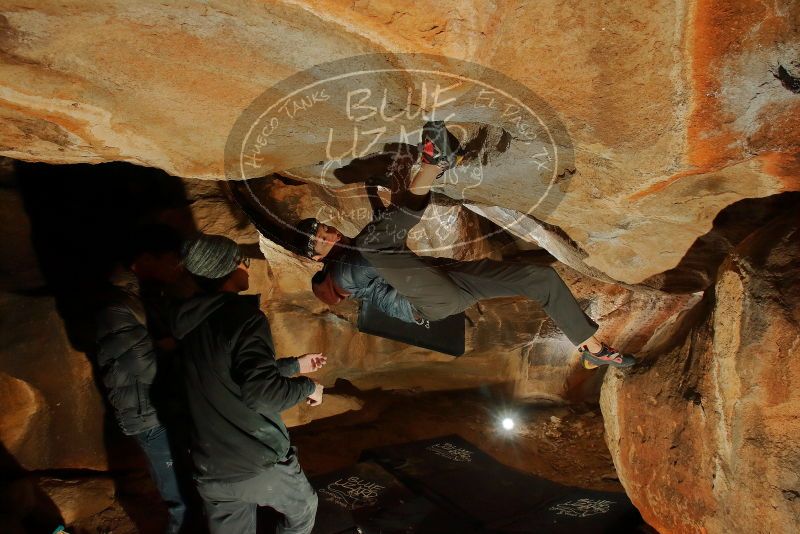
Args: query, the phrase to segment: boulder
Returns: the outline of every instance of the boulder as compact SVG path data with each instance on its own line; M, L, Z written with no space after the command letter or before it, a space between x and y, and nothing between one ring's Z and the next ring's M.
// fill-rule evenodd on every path
M584 263L615 280L634 284L676 266L694 241L709 230L718 211L739 200L799 189L797 68L799 44L794 24L800 14L798 2L739 0L722 6L706 1L687 3L658 0L643 7L621 0L591 6L550 0L533 3L510 3L484 8L456 0L399 7L388 1L298 3L278 0L262 4L91 1L67 7L56 1L27 0L5 7L0 18L3 52L0 62L0 153L20 159L58 163L124 161L153 166L182 177L225 178L225 147L235 123L249 104L275 85L275 97L290 97L295 86L276 85L296 74L306 83L319 81L317 65L371 53L405 73L386 79L388 109L403 109L407 99L406 82L421 84L408 70L449 73L463 62L474 62L484 81L512 80L544 106L538 115L560 126L552 147L572 153L552 168L558 201L539 206L532 215L563 230L585 253ZM539 184L531 179L536 156L487 98L479 108L464 98L444 109L459 126L462 141L483 152L467 166L481 172L481 182L468 190L451 183L440 189L455 198L525 213L539 201ZM330 162L324 150L329 130L336 146L351 143L355 118L326 102L316 106L273 137L258 174L282 171L309 182L318 176L318 165ZM417 129L433 105L416 93L409 102ZM397 142L396 128L392 135L362 152L379 152L385 142ZM358 123L370 129L377 118Z
M269 232L284 239L271 239L285 246L299 235L288 228L307 218L316 218L321 222L335 227L350 238L356 236L373 218L373 207L363 184L341 189L327 188L318 184L299 182L274 175L260 179L249 180L242 185L231 185L237 189L233 200L247 207L248 216L257 227L266 228L267 237L273 237ZM500 227L445 195L434 193L418 225L409 232L407 243L409 248L422 255L468 260L499 256L499 249L510 240ZM388 184L375 188L376 205L391 206L394 198L393 187Z
M211 234L225 235L241 244L253 244L258 242L258 233L247 216L232 197L224 182L197 180L183 180L189 211L185 216L191 216L193 222L190 226L204 233Z
M106 468L108 460L103 431L105 420L105 407L96 386L91 366L86 355L72 348L53 299L49 297L31 297L0 293L0 314L4 319L0 324L0 359L3 363L0 378L0 402L12 410L3 410L0 420L0 442L24 469L31 470L76 468L102 470Z
M485 301L467 310L465 355L457 358L362 333L357 330L357 304L350 300L331 307L316 299L310 289L310 279L320 266L315 262L292 254L265 238L259 243L267 262L254 262L251 273L264 269L267 274L256 274L262 282L251 287L251 291L262 294L262 308L269 318L277 353L280 357L322 351L328 356L328 365L314 377L331 387L337 378L346 379L359 389L412 389L430 391L463 389L490 384L509 384L520 399L544 399L557 402L597 400L602 373L587 371L580 367L576 349L546 315L538 304L523 298L504 298ZM697 303L699 295L673 295L649 288L627 288L590 279L561 264L554 265L589 315L600 324L599 336L611 344L635 353L655 334L671 325L679 315ZM533 261L524 256L510 261Z
M5 407L0 418L0 441L7 450L20 451L25 449L25 440L33 434L33 430L39 430L48 426L49 416L45 399L41 392L35 388L29 383L11 376L5 373L0 373L0 397Z
M112 506L115 500L115 483L110 477L97 477L73 479L65 479L49 477L44 477L37 480L37 485L51 500L62 516L65 524L69 525L93 516Z
M794 532L800 521L800 447L796 438L800 433L800 360L794 356L800 339L797 325L800 320L800 219L796 214L776 219L748 237L722 262L714 289L694 310L682 315L676 325L653 336L642 350L648 355L643 364L626 371L608 372L600 400L606 426L607 440L622 484L647 521L661 532Z
M32 289L40 286L44 283L38 264L31 237L32 231L30 222L26 213L23 199L17 187L13 160L6 158L0 158L0 204L3 208L0 212L0 227L3 233L3 238L0 242L0 291L16 291Z

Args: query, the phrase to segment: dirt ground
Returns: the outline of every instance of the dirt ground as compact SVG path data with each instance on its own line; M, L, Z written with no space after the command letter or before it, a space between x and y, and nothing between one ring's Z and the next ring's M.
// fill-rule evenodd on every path
M551 404L527 404L511 401L511 395L501 387L450 392L420 393L405 390L368 392L362 395L365 404L362 410L314 422L291 430L293 443L298 446L302 465L309 477L356 463L363 449L454 434L458 434L503 463L529 473L565 484L601 490L624 491L618 481L604 438L603 422L598 408L587 406L555 406ZM515 419L515 429L509 432L502 429L501 422L506 416ZM338 384L334 391L346 389Z
M356 396L364 402L364 409L317 421L290 430L293 442L299 449L301 464L309 477L345 467L356 462L363 450L374 447L454 434L458 434L506 465L564 484L600 490L623 491L604 440L603 422L598 407L586 405L557 406L550 404L530 404L512 401L510 392L502 387L434 393L404 390L360 392L345 382L340 382L328 392ZM78 534L126 534L159 532L164 524L165 511L153 486L144 472L130 472L116 479L118 496L113 505L99 514L71 525L68 532ZM511 432L503 430L500 423L503 417L513 418L516 426Z

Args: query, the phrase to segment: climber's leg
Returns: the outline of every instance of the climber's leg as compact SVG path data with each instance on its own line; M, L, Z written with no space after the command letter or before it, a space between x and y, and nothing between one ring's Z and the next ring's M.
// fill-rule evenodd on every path
M454 281L466 291L478 299L484 299L503 296L525 296L540 303L546 312L571 341L579 347L585 367L590 368L605 365L620 367L628 367L636 362L632 356L622 354L594 338L597 327L581 310L569 289L554 269L548 266L542 266L482 260L475 262L458 262L445 267Z
M566 285L554 269L548 266L482 260L473 262L457 262L444 267L456 284L479 300L505 296L525 296L541 304L545 311L575 346L579 345L596 332L597 327L585 314Z

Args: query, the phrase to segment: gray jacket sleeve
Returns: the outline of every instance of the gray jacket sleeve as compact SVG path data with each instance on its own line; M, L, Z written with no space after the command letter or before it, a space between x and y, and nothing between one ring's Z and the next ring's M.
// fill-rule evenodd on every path
M289 357L287 358L281 358L276 360L276 361L280 374L285 377L290 377L299 373L300 369L299 362L297 357Z
M406 304L406 300L398 294L397 290L381 278L375 278L370 283L361 293L358 298L367 300L378 308L384 314L406 322L414 321L410 309Z
M300 402L313 393L315 386L312 380L306 377L289 378L283 375L274 355L267 320L261 312L246 321L232 351L231 376L241 389L242 399L248 407L262 414L273 414L289 408Z

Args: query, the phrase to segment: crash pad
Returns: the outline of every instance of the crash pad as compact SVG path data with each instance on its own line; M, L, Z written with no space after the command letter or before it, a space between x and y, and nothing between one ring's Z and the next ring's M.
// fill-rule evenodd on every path
M426 321L421 325L413 323L408 323L387 315L368 301L362 301L358 319L358 329L362 332L454 356L464 355L465 349L465 316L463 312L438 321Z
M633 532L642 523L638 512L624 493L591 490L565 486L506 466L456 434L445 437L371 449L364 452L361 458L379 464L411 490L423 496L484 532L503 533L618 533Z

